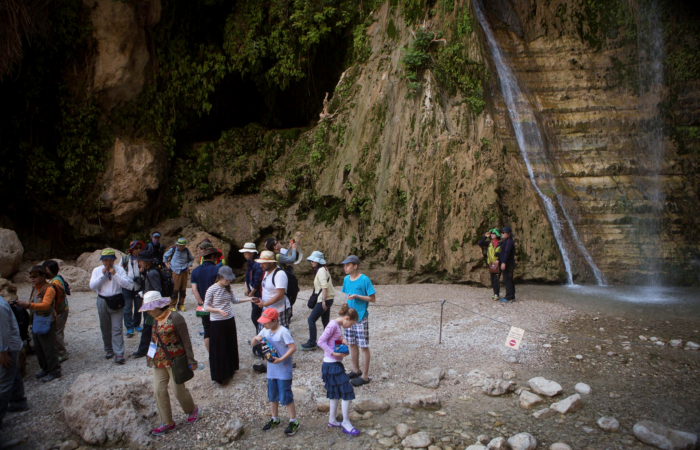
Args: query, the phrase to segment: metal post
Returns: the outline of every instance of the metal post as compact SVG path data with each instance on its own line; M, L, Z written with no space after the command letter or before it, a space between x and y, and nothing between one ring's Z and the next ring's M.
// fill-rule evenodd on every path
M439 340L439 344L441 344L442 331L443 319L444 304L446 303L446 300L443 299L441 302L441 312L440 321Z

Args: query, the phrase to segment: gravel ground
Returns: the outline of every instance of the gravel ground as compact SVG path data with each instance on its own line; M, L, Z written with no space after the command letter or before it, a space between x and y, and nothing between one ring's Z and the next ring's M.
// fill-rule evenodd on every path
M307 404L296 404L301 427L297 435L287 439L279 428L264 434L260 429L269 416L264 375L254 373L251 367L256 361L245 344L254 334L249 304L235 306L242 368L228 385L222 387L210 381L208 367L187 384L201 410L200 421L192 426L179 426L177 431L155 439L155 448L204 448L224 446L239 449L306 448L385 449L378 439L391 434L398 423L407 423L414 428L432 432L440 448L462 449L476 441L476 435L508 436L527 431L536 437L542 449L559 440L579 449L647 448L630 434L636 420L655 420L685 431L700 432L700 353L649 345L637 336L700 341L697 321L665 321L631 315L623 317L577 311L559 303L540 301L523 294L515 304L503 305L489 300L489 289L462 286L421 284L376 286L378 303L370 307L370 326L372 351L371 384L356 389L356 395L385 399L393 405L390 411L353 424L364 433L354 439L325 427L327 414L316 411L316 400L326 397L320 375L322 351L295 353L294 385L307 387L315 398ZM61 410L61 397L78 375L85 372L150 375L144 359L129 359L123 367L104 359L93 293L77 293L70 297L71 313L65 335L71 358L63 364L63 378L44 385L31 376L39 370L35 357L29 357L25 383L31 411L6 416L0 442L21 441L14 448L43 449L53 448L70 439L81 441L66 425ZM476 368L499 378L504 371L513 372L518 387L526 386L530 377L541 376L561 383L565 396L573 395L576 382L587 382L593 389L582 410L565 416L537 420L518 406L518 396L489 397L466 383L466 374ZM443 402L444 416L418 410L410 414L395 403L409 396L437 393ZM309 286L301 292L290 330L299 345L308 338L306 299L310 293ZM526 329L568 334L568 339L528 331L518 352L504 346L509 326L473 313L465 309ZM195 298L188 294L186 316L198 361L206 363L207 355L199 333L201 324L194 314ZM449 372L436 391L406 382L408 376L437 366ZM229 419L238 417L247 431L239 441L223 444L218 432ZM594 423L601 415L617 417L622 431L613 434L599 430ZM443 318L442 344L438 344L440 316L440 299L446 299ZM138 337L127 339L127 356L137 348ZM186 419L178 405L173 405L176 420L181 425ZM19 290L20 299L28 296L31 287L22 284ZM631 350L622 350L622 341L632 342ZM286 420L287 412L281 407L281 419ZM243 294L240 285L234 285L236 293Z

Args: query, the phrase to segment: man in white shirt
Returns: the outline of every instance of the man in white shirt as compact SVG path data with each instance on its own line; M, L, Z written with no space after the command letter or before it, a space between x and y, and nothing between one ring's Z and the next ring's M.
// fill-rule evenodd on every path
M278 268L274 253L270 251L263 251L260 255L261 258L254 260L260 264L264 272L262 284L262 301L255 303L264 309L273 308L278 311L280 326L289 327L290 313L291 305L286 295L286 291L288 284L288 278L284 270Z
M114 263L116 259L115 250L107 248L103 251L100 259L104 265L97 267L93 270L89 286L91 290L95 290L98 294L97 301L98 316L103 340L106 360L115 357L114 363L119 364L125 364L125 350L122 324L125 301L121 288L132 289L134 285L128 278L124 269Z

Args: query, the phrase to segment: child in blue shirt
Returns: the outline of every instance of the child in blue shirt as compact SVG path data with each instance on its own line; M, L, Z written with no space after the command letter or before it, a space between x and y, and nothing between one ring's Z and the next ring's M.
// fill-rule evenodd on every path
M265 328L249 342L254 346L261 342L263 338L273 347L278 357L274 357L268 360L267 372L268 394L268 399L270 403L272 416L263 428L263 431L268 431L280 424L278 414L279 404L286 405L290 416L289 424L283 433L288 436L294 435L298 429L299 423L296 417L294 400L292 390L293 367L292 354L297 350L294 341L288 329L280 325L278 311L273 308L266 308L258 320Z
M346 275L343 283L342 292L346 294L349 307L355 309L358 315L358 322L344 331L345 338L350 349L350 353L353 365L353 370L349 375L352 385L358 387L369 383L369 367L370 359L368 313L367 309L369 304L376 302L375 290L369 278L365 275L359 272L360 259L356 256L350 255L342 262ZM362 351L363 370L359 370L359 355Z

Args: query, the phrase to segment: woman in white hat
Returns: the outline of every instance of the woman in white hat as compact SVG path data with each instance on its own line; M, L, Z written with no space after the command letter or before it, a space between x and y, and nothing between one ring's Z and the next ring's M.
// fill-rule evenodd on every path
M330 275L326 267L326 262L323 254L319 251L314 251L307 259L311 264L316 273L314 281L314 290L312 296L316 296L316 304L312 310L308 318L309 334L309 340L305 343L301 345L302 350L315 350L317 348L317 332L316 323L320 316L324 329L330 321L330 310L333 303L334 295L334 289Z
M245 289L245 295L251 297L262 298L261 289L263 275L263 270L259 263L255 261L258 252L254 243L247 243L238 251L243 254L246 260ZM258 325L258 320L262 313L262 308L255 303L251 303L251 320L257 333Z
M172 377L172 360L185 354L190 368L196 368L197 362L194 357L186 321L178 312L171 311L169 307L170 298L165 298L157 291L149 291L144 294L143 304L138 312L146 312L155 319L152 331L151 345L148 354L148 366L154 368L154 391L157 409L162 425L152 430L152 434L158 436L175 429L177 424L173 421L168 385ZM176 384L173 378L172 385L175 395L183 410L188 416L187 423L191 424L197 421L199 410L184 383Z
M233 312L232 304L236 304L251 301L251 298L239 299L234 296L230 285L235 277L232 270L229 266L221 266L219 270L215 283L207 289L204 301L204 310L210 313L210 335L209 354L211 380L221 384L225 383L233 377L235 371L239 370L239 362L236 321Z

